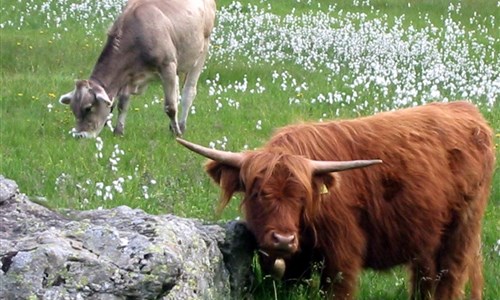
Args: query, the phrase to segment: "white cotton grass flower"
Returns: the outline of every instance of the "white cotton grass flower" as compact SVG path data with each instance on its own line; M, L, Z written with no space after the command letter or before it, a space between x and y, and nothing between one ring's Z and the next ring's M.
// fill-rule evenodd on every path
M226 136L223 136L222 140L216 140L216 144L223 150L227 149L226 148L227 141L228 141Z
M149 191L149 187L145 185L143 185L142 188L143 195L144 199L148 200L150 198Z
M96 158L99 159L103 158L103 156L102 151L104 146L104 142L103 142L102 138L98 137L96 137L95 142L96 140L95 144L97 152L95 155Z
M430 90L430 98L433 99L439 99L441 95L441 94L436 85L433 85Z
M77 132L76 128L73 128L67 133L73 137L75 137L77 133Z
M69 177L70 176L63 172L56 178L55 183L55 189L57 190L64 185L65 185L67 180L68 180Z
M109 162L111 169L113 172L117 172L118 170L118 163L120 162L121 158L125 153L124 150L120 149L119 145L115 143L113 152L111 153L111 157L109 158Z
M217 111L221 110L223 106L221 102L220 103L219 99L217 99L215 100L216 106L216 111Z
M209 142L208 147L212 149L216 149L219 148L223 150L226 150L226 147L228 142L228 138L225 136L223 136L222 139L218 139L214 141Z
M103 198L103 200L113 200L112 186L106 186L105 188L105 192Z
M95 192L97 197L102 197L103 195L104 183L102 182L97 182L95 185L96 189Z
M119 193L123 193L123 184L125 181L123 177L119 177L119 178L113 181L113 187L115 191Z
M288 102L290 105L293 104L299 104L301 103L300 99L294 97L290 97L288 100Z
M236 109L239 109L240 107L240 103L237 101L233 99L229 98L228 97L227 102L228 106L233 107Z
M152 103L151 101L151 105L155 105L160 104L163 102L163 99L155 95L153 98Z
M112 121L113 115L114 114L110 113L107 118L106 123L105 121L105 126L109 128L113 133L114 130L114 126L113 128Z
M496 243L493 248L495 253L499 256L500 256L500 240L499 238L496 242Z
M256 79L255 90L257 94L261 94L265 92L266 90L265 86L263 85L262 84L261 79L259 78Z
M262 121L260 120L258 120L256 124L256 129L258 130L262 130Z

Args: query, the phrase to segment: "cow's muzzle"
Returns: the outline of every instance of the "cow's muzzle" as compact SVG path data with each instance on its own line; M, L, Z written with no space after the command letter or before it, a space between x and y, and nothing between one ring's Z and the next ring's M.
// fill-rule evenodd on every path
M272 232L271 234L272 236L272 240L274 248L274 249L278 251L293 252L294 249L296 245L296 239L295 235L292 234L288 235L283 235L276 232Z
M298 239L295 234L291 234L279 233L273 230L274 231L269 232L265 241L265 242L260 244L261 249L265 249L265 251L269 252L272 256L281 257L288 257L294 254L298 249Z
M95 138L97 137L97 133L96 132L92 132L82 131L80 132L72 131L71 134L73 137L78 138Z

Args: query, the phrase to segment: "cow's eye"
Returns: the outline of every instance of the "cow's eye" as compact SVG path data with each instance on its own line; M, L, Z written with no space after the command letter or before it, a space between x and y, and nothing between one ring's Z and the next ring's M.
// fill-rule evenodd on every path
M248 198L249 199L253 201L255 201L259 198L259 194L255 192L253 193L251 193Z
M272 194L263 192L259 194L259 197L260 201L264 202L268 202L273 198Z
M92 106L89 106L84 108L84 113L87 114L91 112L92 110Z

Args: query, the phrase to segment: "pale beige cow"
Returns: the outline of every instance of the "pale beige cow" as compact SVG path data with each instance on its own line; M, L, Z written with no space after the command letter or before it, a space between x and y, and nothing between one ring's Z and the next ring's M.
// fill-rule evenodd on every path
M130 95L141 93L151 79L158 75L162 81L164 93L164 109L170 120L170 128L174 135L179 136L184 132L189 111L197 91L197 82L204 65L209 46L209 40L215 21L216 6L214 0L130 0L109 31L107 41L89 79L77 81L74 90L60 97L61 103L70 105L76 120L75 137L93 138L98 136L105 124L115 103L115 98L118 98L118 119L113 133L123 135ZM182 110L179 122L178 117L179 82L178 77L183 85L181 98Z

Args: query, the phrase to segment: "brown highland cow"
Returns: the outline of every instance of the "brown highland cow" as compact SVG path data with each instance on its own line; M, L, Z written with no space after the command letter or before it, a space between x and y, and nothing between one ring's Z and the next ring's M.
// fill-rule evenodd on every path
M284 272L284 278L302 278L310 272L312 263L321 261L323 290L336 299L354 299L357 286L357 280L363 268L382 270L405 264L411 273L412 299L458 299L464 296L464 286L468 280L471 284L471 299L482 299L481 221L487 204L495 161L492 131L474 105L466 102L447 103L436 103L354 119L311 124L292 125L280 129L261 149L239 153L226 152L207 148L178 139L186 147L210 159L206 167L208 173L222 189L222 208L229 202L233 194L239 192L243 194L242 206L248 227L255 236L260 250L267 262L275 262L275 273Z

